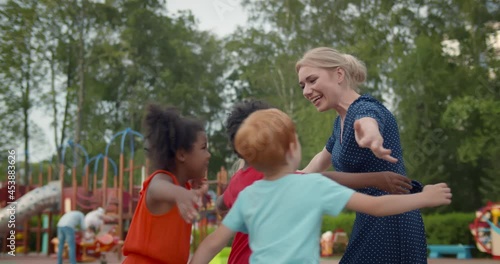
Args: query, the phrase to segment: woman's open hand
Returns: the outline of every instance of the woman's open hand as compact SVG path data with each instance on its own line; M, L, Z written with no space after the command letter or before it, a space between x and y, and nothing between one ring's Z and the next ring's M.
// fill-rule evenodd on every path
M362 118L354 122L355 137L356 141L361 148L367 148L371 149L374 155L379 158L388 161L395 164L398 160L391 156L392 151L383 147L383 138L379 131L377 122L372 118L367 118Z

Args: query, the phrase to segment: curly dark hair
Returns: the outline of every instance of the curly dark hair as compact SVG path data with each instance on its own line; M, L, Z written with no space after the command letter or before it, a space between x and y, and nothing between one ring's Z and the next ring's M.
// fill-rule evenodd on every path
M225 126L226 128L226 133L229 139L232 148L235 153L239 155L235 150L234 146L234 142L235 136L239 128L242 123L249 115L258 110L262 110L266 109L275 108L267 103L263 101L254 99L246 99L235 104L226 120Z
M167 107L163 108L156 104L149 104L143 122L143 127L145 130L145 135L147 156L156 170L160 169L170 171L175 168L175 158L176 152L180 149L191 151L193 145L197 138L197 134L204 131L204 125L202 121L181 116L180 112L175 107Z

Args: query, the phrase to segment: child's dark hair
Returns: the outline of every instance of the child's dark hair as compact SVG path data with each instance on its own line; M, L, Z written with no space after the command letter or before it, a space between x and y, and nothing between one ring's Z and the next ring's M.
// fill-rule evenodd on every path
M169 107L163 108L156 104L151 104L147 106L147 111L143 122L143 126L145 130L145 135L147 155L155 170L161 169L172 171L175 167L175 157L176 153L180 148L190 152L199 132L204 132L204 125L201 121L184 117L180 115L179 111L173 107Z
M231 144L232 149L234 150L234 142L235 136L239 128L243 122L249 115L258 110L262 110L267 109L274 108L269 104L263 101L254 99L247 99L235 104L232 109L226 121L226 132Z

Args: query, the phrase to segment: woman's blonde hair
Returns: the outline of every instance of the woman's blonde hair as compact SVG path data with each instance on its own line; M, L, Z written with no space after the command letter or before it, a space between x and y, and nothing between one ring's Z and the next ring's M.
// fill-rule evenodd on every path
M289 116L283 112L277 109L269 109L265 110L258 110L245 119L241 126L238 130L235 137L235 150L249 165L260 171L266 172L270 172L275 170L286 164L286 153L290 148L290 144L297 142L296 135L295 125Z
M366 80L367 70L363 62L351 55L340 52L332 48L324 47L320 47L308 50L296 64L296 72L298 73L301 67L306 66L327 69L334 69L338 67L343 69L345 73L347 82L349 87L355 89Z

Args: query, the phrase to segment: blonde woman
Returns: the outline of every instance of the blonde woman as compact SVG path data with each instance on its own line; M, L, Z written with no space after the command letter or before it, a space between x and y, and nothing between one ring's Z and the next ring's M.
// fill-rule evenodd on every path
M360 95L357 91L357 87L366 80L366 68L363 63L351 55L342 53L332 48L320 47L308 51L296 64L296 71L304 97L314 105L319 112L334 110L339 114L334 122L333 131L325 146L302 171L306 173L321 172L333 165L336 171L355 173L383 171L392 171L401 175L406 175L397 123L391 112L378 101L369 95ZM372 264L376 263L387 264L391 263L408 264L427 263L426 239L423 221L419 209L398 215L383 217L376 217L358 212L347 249L340 263ZM355 191L373 196L386 196L387 192L374 188L362 188ZM412 193L421 190L421 185L413 180Z

